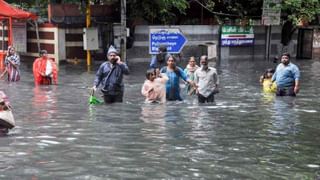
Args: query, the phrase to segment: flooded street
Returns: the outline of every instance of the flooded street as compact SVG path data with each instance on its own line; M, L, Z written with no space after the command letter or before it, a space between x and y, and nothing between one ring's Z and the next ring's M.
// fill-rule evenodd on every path
M320 176L320 99L319 95L320 83L320 62L315 60L305 60L293 61L301 69L301 90L297 97L278 97L263 94L259 81L259 77L267 67L275 67L276 64L262 60L224 61L219 65L220 92L215 98L217 104L198 105L195 98L189 97L183 102L169 102L164 105L144 105L144 97L139 93L145 78L144 73L148 65L141 63L136 64L130 63L131 75L125 77L125 88L124 103L109 105L88 105L89 89L93 85L94 71L86 73L86 67L71 65L62 65L59 71L59 86L47 86L34 87L31 64L23 62L21 68L21 82L9 84L0 80L0 89L8 95L13 107L17 126L8 135L0 138L0 179L77 179L81 180L128 179L313 179Z

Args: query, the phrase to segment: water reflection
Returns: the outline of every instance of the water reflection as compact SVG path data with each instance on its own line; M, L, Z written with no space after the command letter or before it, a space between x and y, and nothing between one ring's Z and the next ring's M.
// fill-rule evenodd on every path
M80 67L60 68L60 84L56 86L41 86L34 88L30 66L22 66L21 71L25 75L20 82L13 85L0 81L0 86L9 97L14 108L17 126L8 137L0 137L0 179L80 179L174 179L178 178L183 179L302 179L298 177L313 178L319 170L320 126L318 115L320 111L319 103L320 99L317 92L320 88L318 64L311 61L299 61L299 66L302 70L301 93L295 98L270 96L262 93L258 78L265 68L271 66L267 61L229 61L222 63L220 74L221 89L215 98L216 104L198 105L196 97L186 97L184 102L169 102L163 105L155 104L144 104L144 98L140 94L140 89L145 78L142 67L147 68L147 64L132 64L132 74L125 78L126 89L123 103L111 105L88 105L88 95L87 86L92 84L94 73L83 73L84 69Z
M165 104L150 104L146 103L142 105L141 106L141 114L140 118L143 122L148 123L162 125L164 125L166 121L165 116L166 118L166 114L167 108Z
M53 114L56 114L57 112L57 102L56 91L57 87L55 86L35 86L33 90L34 98L33 96L32 103L33 109L37 111L33 112L34 114L35 112L34 116L38 117L41 119L51 119Z
M262 92L261 95L262 95L261 98L263 103L266 104L270 104L274 102L275 98L276 97L274 93L266 93Z
M272 119L273 119L272 124L274 129L270 131L272 132L270 133L289 134L295 134L300 130L296 127L300 124L298 113L295 111L296 105L296 98L294 97L276 97L273 104L273 109L272 107L273 112Z

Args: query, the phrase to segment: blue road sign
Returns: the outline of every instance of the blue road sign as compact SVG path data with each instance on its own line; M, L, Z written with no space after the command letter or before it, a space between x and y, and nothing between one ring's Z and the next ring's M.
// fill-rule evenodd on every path
M187 40L180 30L181 29L175 28L169 28L167 29L150 29L149 36L149 53L152 54L157 54L158 52L158 47L163 44L167 46L167 51L170 53L180 53L185 44L186 44Z

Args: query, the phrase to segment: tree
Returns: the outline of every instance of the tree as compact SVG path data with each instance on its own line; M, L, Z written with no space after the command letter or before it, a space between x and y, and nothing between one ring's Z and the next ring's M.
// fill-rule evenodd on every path
M186 14L186 10L188 9L190 0L127 0L128 8L128 17L141 17L153 24L173 24L177 16ZM230 18L239 18L250 17L259 18L262 13L262 7L263 1L273 1L271 0L199 0L193 0L193 2L199 3L205 7L210 11L234 15ZM295 24L302 20L303 21L310 22L315 19L318 14L320 14L320 5L319 0L282 0L281 6L282 14ZM81 5L87 0L31 0L27 1L17 0L7 0L7 2L17 5L19 7L35 12L42 17L46 17L47 13L47 6L49 2L54 3L73 3ZM91 3L96 4L114 3L120 0L91 0Z
M204 0L200 1L198 0L198 2L202 4L208 9L214 12L216 12L228 14L233 15L240 17L253 16L260 16L261 14L261 9L263 1L264 0L222 0L218 1L214 0Z
M203 0L204 5L211 10L220 12L225 7L227 8L222 12L237 15L240 17L251 16L260 17L262 12L261 8L262 8L263 1L270 1L271 5L273 0L224 0L220 1L210 0ZM282 0L281 7L283 17L288 17L288 20L293 22L293 24L297 24L302 21L310 22L315 19L318 14L320 14L320 5L319 0ZM279 8L275 3L274 8Z
M40 16L40 17L45 18L47 17L47 8L49 3L58 3L56 4L67 3L78 4L80 9L82 7L83 7L86 2L86 0L30 0L26 1L18 0L7 0L7 2L17 7L33 12ZM120 0L91 0L89 1L93 4L97 4L112 3L119 1Z
M295 24L297 24L301 21L310 22L315 19L317 14L320 14L320 5L319 0L284 0L282 3L282 10L288 14L288 19L292 21Z
M186 9L189 7L189 3L185 0L132 0L128 2L129 6L129 14L130 12L129 18L130 16L137 17L142 17L149 22L153 23L154 24L158 23L165 24L173 23L177 14L185 14Z

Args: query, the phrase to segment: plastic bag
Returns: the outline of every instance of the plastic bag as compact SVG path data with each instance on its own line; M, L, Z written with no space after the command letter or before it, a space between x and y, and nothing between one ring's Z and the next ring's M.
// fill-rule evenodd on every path
M92 105L98 104L102 104L103 103L101 99L100 101L94 94L94 90L92 90L90 94L89 100L89 104L94 104Z

